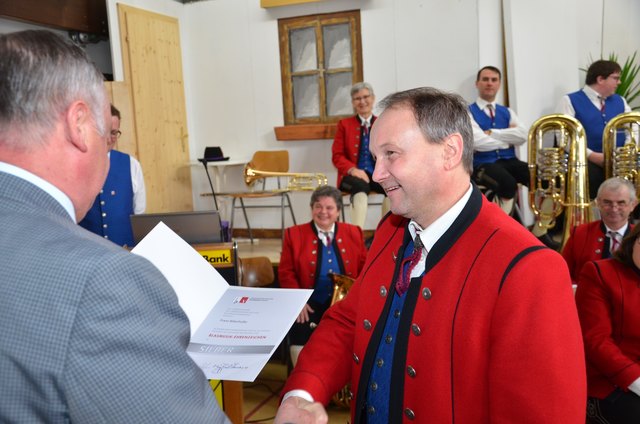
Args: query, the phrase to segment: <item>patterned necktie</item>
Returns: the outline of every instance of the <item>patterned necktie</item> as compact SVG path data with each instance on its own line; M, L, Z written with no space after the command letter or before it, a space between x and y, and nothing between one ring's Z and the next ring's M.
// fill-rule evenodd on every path
M619 233L614 231L608 231L607 234L611 241L611 253L612 253L618 250L620 243L619 237L620 237Z
M600 110L603 115L605 111L605 98L598 96L598 98L600 102Z
M423 245L418 232L414 240L414 245L412 253L402 261L400 268L400 274L396 283L396 290L399 295L404 294L408 288L411 277L411 272L420 261L423 251Z
M330 246L331 244L331 239L330 232L326 231L322 231L322 232L325 236L325 246Z
M495 120L494 107L490 102L488 105L487 103L487 108L489 112L489 116L490 116L492 124L494 124Z

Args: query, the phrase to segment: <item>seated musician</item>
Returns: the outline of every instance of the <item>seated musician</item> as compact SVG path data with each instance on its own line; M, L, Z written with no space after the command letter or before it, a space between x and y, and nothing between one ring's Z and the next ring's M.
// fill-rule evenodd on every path
M597 190L596 204L600 212L601 220L583 224L574 228L562 252L570 271L572 280L575 284L582 267L587 262L611 257L613 251L617 250L623 237L627 235L633 226L629 222L629 217L636 204L636 191L634 185L626 179L615 177L605 180Z
M622 241L620 247L610 259L591 261L585 264L578 278L579 283L576 293L576 300L584 341L587 370L587 391L588 397L587 412L588 422L616 424L640 422L640 365L638 361L640 354L640 328L637 324L640 319L640 226L635 226Z
M476 87L478 91L478 99L468 107L473 118L472 125L474 137L474 179L491 190L496 196L495 200L507 214L511 214L514 204L518 184L529 185L529 172L527 163L522 161L517 158L514 146L521 145L527 142L527 130L522 124L513 110L496 103L496 97L501 85L501 74L499 69L492 66L485 66L477 73Z
M337 222L342 208L342 192L331 186L320 186L312 193L310 202L312 221L307 223L286 228L278 273L280 288L314 288L312 296L299 315L290 332L291 355L294 365L300 351L310 336L313 329L330 305L333 287L329 273L342 274L356 278L363 267L367 252L364 241L362 229L355 225Z

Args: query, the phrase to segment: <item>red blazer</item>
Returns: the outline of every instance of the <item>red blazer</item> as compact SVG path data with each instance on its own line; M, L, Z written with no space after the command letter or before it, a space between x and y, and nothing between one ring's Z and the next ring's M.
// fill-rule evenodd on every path
M338 122L333 144L332 147L332 161L338 172L337 182L336 187L339 188L343 177L347 174L349 169L357 166L360 143L360 139L361 123L360 119L357 115L352 117L343 119ZM375 121L376 117L372 115L371 124Z
M391 385L390 422L410 422L406 414L413 412L416 422L471 424L494 423L547 423L584 424L586 408L586 381L582 339L568 271L560 255L540 244L526 229L503 213L475 190L461 214L428 253L426 273L419 284L412 284L407 292L403 315L408 311L407 319L402 319L397 336ZM283 390L305 389L317 400L326 404L334 393L350 380L355 399L352 403L352 423L360 422L367 384L392 298L395 275L408 240L407 219L389 214L378 228L363 270L347 297L329 310L303 350Z
M279 285L284 288L314 288L317 275L320 269L322 249L316 248L320 242L317 233L316 228L313 222L286 228L281 257L278 269ZM335 249L338 269L334 271L354 278L358 276L364 264L367 254L362 229L358 226L346 223L335 223L335 230L332 243Z
M640 276L637 270L614 259L606 259L585 264L579 277L579 284L576 293L576 300L583 334L587 367L588 395L603 399L617 387L627 391L630 384L640 376L640 365L638 361L640 354Z
M577 282L582 266L587 262L595 260L605 259L610 257L609 244L609 240L606 234L606 228L601 220L583 224L574 228L562 252L562 255L567 263L572 280L575 284ZM633 226L629 225L625 234L625 237Z

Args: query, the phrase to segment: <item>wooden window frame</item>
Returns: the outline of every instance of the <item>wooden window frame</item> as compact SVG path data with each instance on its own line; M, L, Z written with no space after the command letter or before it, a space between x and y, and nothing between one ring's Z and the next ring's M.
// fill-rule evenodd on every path
M328 138L333 138L337 121L352 114L328 117L327 115L325 74L352 71L352 84L363 80L360 10L353 10L340 12L320 14L280 19L278 23L280 51L283 104L285 127L275 127L276 136L277 140L294 140ZM324 69L324 42L322 34L323 26L339 24L350 23L351 49L351 68ZM291 72L291 62L289 34L292 29L315 27L316 39L316 55L318 62L318 69L313 71ZM295 118L294 111L292 77L302 75L318 75L320 106L320 118Z

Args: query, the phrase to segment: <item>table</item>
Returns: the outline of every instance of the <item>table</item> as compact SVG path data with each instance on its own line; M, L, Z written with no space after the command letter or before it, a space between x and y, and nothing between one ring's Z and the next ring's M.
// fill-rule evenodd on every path
M191 166L204 166L205 171L209 182L214 200L215 208L218 209L218 205L216 195L216 193L220 191L221 184L226 186L226 171L227 167L234 166L245 165L249 162L250 158L243 158L239 159L231 159L224 161L208 161L204 159L199 159L190 163ZM213 168L214 178L213 182L209 171L209 167Z

